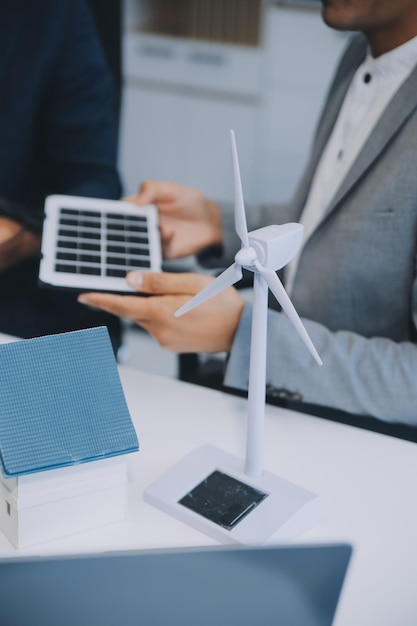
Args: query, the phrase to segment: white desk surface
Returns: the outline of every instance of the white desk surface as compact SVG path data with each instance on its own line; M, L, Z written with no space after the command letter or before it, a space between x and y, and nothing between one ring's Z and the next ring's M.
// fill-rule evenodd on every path
M301 543L316 543L346 541L353 544L354 552L333 626L415 626L417 622L417 498L415 486L417 479L417 444L269 406L266 411L265 468L318 494L320 498L321 518L319 525L298 539ZM207 442L240 456L245 452L246 399L122 367L120 373L130 411L138 433L141 450L129 456L128 514L125 522L22 550L15 550L0 532L0 557L166 547L212 545L215 541L142 501L142 492L147 486L191 450Z

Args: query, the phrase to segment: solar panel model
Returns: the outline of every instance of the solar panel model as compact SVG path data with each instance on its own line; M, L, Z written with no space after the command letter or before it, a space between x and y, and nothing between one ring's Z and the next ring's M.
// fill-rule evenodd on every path
M162 261L157 209L154 205L138 206L129 202L61 195L51 195L46 198L42 240L39 279L42 285L82 290L121 292L132 292L125 280L126 273L131 270L152 271L160 271Z

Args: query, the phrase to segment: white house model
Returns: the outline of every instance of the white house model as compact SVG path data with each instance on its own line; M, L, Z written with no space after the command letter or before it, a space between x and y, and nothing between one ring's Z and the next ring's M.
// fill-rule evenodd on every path
M126 454L139 450L138 441L125 399L107 329L95 328L0 345L0 528L15 547L23 547L122 520L125 515L125 496L127 480Z

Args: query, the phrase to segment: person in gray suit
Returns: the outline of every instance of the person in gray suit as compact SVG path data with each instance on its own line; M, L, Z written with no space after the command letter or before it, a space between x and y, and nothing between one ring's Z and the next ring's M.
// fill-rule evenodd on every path
M417 1L411 0L322 0L323 21L334 28L360 32L350 42L334 76L318 126L309 161L293 201L287 206L261 206L247 211L250 230L272 223L300 221L306 226L303 250L286 270L286 282L293 302L325 365L317 367L283 313L269 310L267 373L268 386L307 403L339 409L355 415L417 426L417 288L416 263L417 203ZM245 390L248 380L251 308L233 287L180 319L173 319L173 312L211 279L197 274L139 274L135 271L127 276L128 283L138 290L157 295L152 299L104 294L82 294L80 301L132 319L149 331L164 347L179 352L228 352L224 383L229 386ZM176 184L147 181L135 199L138 204L153 202L159 207L162 242L166 258L181 257L216 245L222 247L220 262L229 263L241 244L236 237L230 207L220 207L197 191Z

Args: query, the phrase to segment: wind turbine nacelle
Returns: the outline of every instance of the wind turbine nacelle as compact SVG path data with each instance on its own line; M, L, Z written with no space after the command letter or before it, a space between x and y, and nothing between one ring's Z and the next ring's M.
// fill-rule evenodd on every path
M300 248L302 242L304 229L302 224L296 223L288 223L280 225L271 225L257 229L248 233L249 245L255 250L259 263L269 269L278 270L285 266L297 253Z

